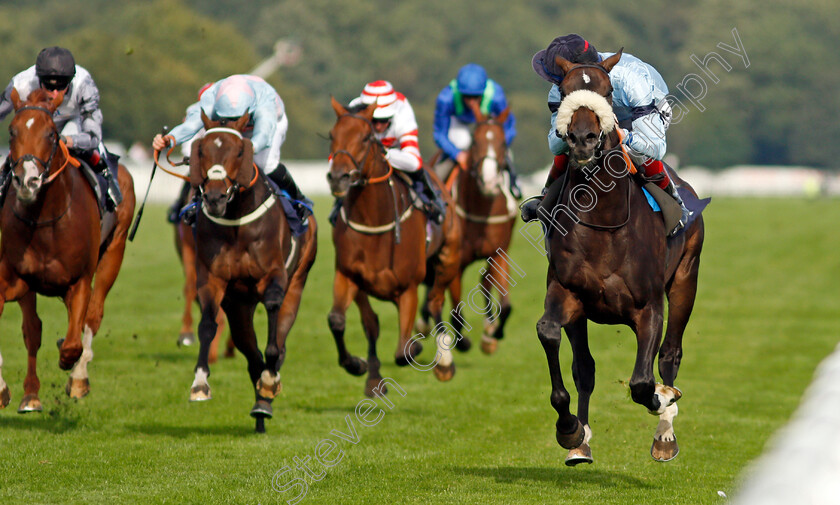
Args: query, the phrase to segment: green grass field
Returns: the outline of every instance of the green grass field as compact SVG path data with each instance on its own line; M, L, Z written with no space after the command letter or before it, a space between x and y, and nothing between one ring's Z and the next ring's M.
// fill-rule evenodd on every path
M66 314L58 300L39 301L44 335L39 364L44 413L17 415L26 363L17 304L8 305L0 322L3 376L12 391L12 404L0 413L0 504L129 503L283 503L297 493L273 490L272 477L286 465L293 468L278 484L302 476L293 459L313 457L320 440L336 440L342 459L327 469L309 460L313 471L327 473L320 481L311 480L303 503L459 503L724 504L717 491L733 494L740 474L794 410L817 365L838 342L837 288L840 207L834 200L718 199L706 211L706 238L697 303L685 337L683 363L677 383L684 393L675 427L682 451L672 463L655 463L648 454L657 419L631 401L627 385L635 357L635 338L627 328L590 325L590 338L597 365L596 387L591 406L594 464L569 469L562 464L566 453L554 440L555 413L549 404L550 378L534 326L542 311L546 261L522 239L514 243L512 258L528 275L511 290L515 309L497 355L456 354L457 374L451 383L439 383L432 374L394 366L397 312L391 304L375 303L382 329L379 346L384 376L392 377L407 392L403 398L391 387L392 407L375 427L356 425L356 445L331 434L332 429L348 433L345 418L363 398L363 379L350 376L340 366L326 319L331 303L333 249L325 217L331 202L319 199L320 245L282 371L284 387L265 435L257 435L248 413L254 398L242 355L212 366L213 401L197 404L187 402L198 348L176 348L180 319L182 278L162 206L148 208L136 241L128 246L122 272L109 299L102 328L94 343L90 396L77 401L64 396L67 373L58 369L55 340L65 334ZM367 349L356 309L348 317L348 343L356 355ZM562 361L567 385L571 385L569 346L562 345ZM258 311L261 347L265 346L265 311ZM477 283L477 267L465 278L465 289ZM480 318L466 310L476 338Z

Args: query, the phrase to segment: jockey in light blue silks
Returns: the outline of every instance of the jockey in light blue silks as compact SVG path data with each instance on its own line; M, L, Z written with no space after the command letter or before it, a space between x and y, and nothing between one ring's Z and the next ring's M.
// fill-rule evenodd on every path
M609 72L610 81L613 87L612 100L613 111L622 129L622 140L635 164L643 168L645 177L656 177L656 184L675 198L682 208L682 218L676 228L669 233L674 234L685 226L689 213L661 161L666 153L666 130L670 124L672 111L666 99L668 88L658 71L638 58L628 53L623 53L619 61ZM563 70L554 62L557 56L576 64L593 64L609 57L615 53L599 53L591 43L575 33L553 39L547 49L537 52L532 59L532 67L539 76L552 84L548 97L548 106L552 113L548 139L549 147L555 157L545 188L550 186L566 169L569 148L564 139L559 136L555 126L555 119L563 97L559 87L564 77ZM539 198L526 203L523 209L523 217L533 217L540 202Z
M0 98L0 120L4 119L14 109L10 98L12 89L16 89L21 99L26 99L33 90L40 88L46 91L51 100L60 92L64 92L63 101L53 114L53 121L63 140L72 154L86 162L92 169L103 176L108 184L106 204L111 211L123 200L117 180L118 158L107 152L102 141L102 127L103 117L99 106L100 94L91 74L84 68L76 64L72 54L68 49L53 46L43 49L37 56L35 65L19 73L13 77ZM0 169L0 204L2 202L11 173L7 160Z
M190 140L204 128L201 116L202 110L209 119L216 121L233 122L247 113L251 117L243 135L252 141L254 153L254 162L269 178L290 195L303 222L310 212L311 202L303 195L285 166L280 160L281 147L285 139L288 126L288 120L282 100L272 86L259 77L250 75L234 75L214 83L200 94L198 107L190 106L187 110L187 117L166 136L159 134L154 137L152 145L155 150L161 150L170 145L182 144Z
M485 116L493 117L501 113L508 105L503 89L498 83L489 78L483 67L474 63L469 63L460 69L456 78L443 88L437 97L433 127L433 135L435 142L443 152L443 158L435 168L441 179L445 180L456 163L466 170L467 155L472 139L470 125L477 121L467 104L474 101ZM517 198L521 198L521 192L517 183L517 174L508 150L509 158L506 163L510 177L510 191ZM516 136L515 117L511 112L504 124L506 145L510 146Z

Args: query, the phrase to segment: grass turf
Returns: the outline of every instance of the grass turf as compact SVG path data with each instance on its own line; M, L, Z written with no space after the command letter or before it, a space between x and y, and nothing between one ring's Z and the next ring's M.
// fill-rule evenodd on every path
M12 391L12 404L0 414L0 503L282 503L294 497L299 489L281 493L271 487L274 475L288 465L292 470L277 480L278 488L303 474L294 461L314 456L318 443L329 438L338 444L328 459L342 457L330 468L308 461L319 480L309 479L304 503L483 503L722 504L719 489L731 495L744 468L795 409L817 363L831 351L839 334L834 277L840 266L838 235L831 232L840 214L835 200L716 199L705 213L707 230L697 303L684 340L684 357L677 384L684 393L675 427L682 451L672 463L654 463L648 452L657 419L630 400L627 385L635 354L635 338L626 327L590 325L590 341L598 369L591 407L594 465L567 469L562 463L566 453L554 441L555 414L549 403L550 384L544 354L534 331L544 296L545 261L525 240L515 240L511 257L527 274L512 290L514 310L497 354L487 357L477 350L455 355L458 371L452 383L438 383L432 374L394 366L397 318L393 305L375 302L382 329L379 344L384 376L391 377L405 390L404 398L391 388L393 406L375 426L362 427L352 414L363 395L363 381L341 370L326 319L331 303L333 252L326 216L331 201L318 200L320 251L307 285L300 313L288 341L287 361L282 370L284 393L274 401L275 418L267 423L267 435L257 435L248 413L254 399L242 355L215 364L210 379L214 399L194 405L187 401L197 349L175 347L182 303L182 277L162 207L149 207L135 242L128 245L123 269L107 304L103 327L94 342L90 396L72 401L63 394L67 373L58 370L55 340L65 334L66 312L56 299L39 299L44 336L39 363L43 414L17 415L26 363L17 304L7 306L0 323L3 376ZM367 349L356 309L348 312L348 345L357 356ZM567 386L572 386L569 347L563 343L560 356ZM347 415L351 415L358 439L356 444L341 439L333 430L348 434ZM261 308L256 316L261 347L265 347L265 316ZM466 309L475 344L480 318ZM465 276L465 289L477 283L476 266Z

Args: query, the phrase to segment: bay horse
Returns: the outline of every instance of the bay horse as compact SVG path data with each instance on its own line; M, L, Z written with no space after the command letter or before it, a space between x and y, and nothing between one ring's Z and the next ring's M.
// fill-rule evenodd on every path
M182 221L178 221L174 226L174 238L175 246L185 277L183 292L185 302L181 320L181 327L177 341L178 346L191 346L196 340L195 334L193 330L193 317L192 313L193 305L198 302L196 282L196 270L195 261L196 255L195 242L192 227ZM217 361L218 346L225 328L224 310L220 310L217 316L217 331L210 348L208 361L211 365ZM235 354L235 347L231 338L228 338L226 346L224 356L232 358Z
M704 230L701 215L680 234L669 239L662 218L650 209L640 185L627 175L633 165L622 148L609 98L613 92L608 73L623 55L621 51L597 64L573 64L559 57L555 61L565 74L560 87L568 107L561 103L556 126L570 146L570 162L564 180L555 182L562 188L559 199L545 198L539 211L545 229L549 258L545 312L537 324L537 334L545 350L551 379L551 406L557 411L556 436L559 445L570 450L565 464L591 463L589 401L594 388L595 364L588 343L587 320L603 324L623 324L631 327L637 338L636 360L629 386L632 399L660 418L651 449L652 458L662 462L675 458L679 450L672 425L681 393L674 386L682 356L682 337L694 305ZM577 416L570 413L570 396L564 386L558 356L563 328L573 349L572 374L578 394ZM664 297L668 299L668 325L661 347L664 313ZM652 367L658 351L658 369L663 383L655 383ZM694 193L688 184L675 177L674 182Z
M454 312L458 312L461 305L463 273L469 265L479 260L487 260L486 266L480 271L482 296L489 297L494 288L499 293L500 303L487 299L487 304L498 303L500 311L492 317L485 316L481 341L481 350L487 354L495 353L499 341L504 337L504 326L511 312L509 292L509 267L507 255L517 214L516 200L509 192L508 173L505 166L507 162L507 146L505 137L504 124L510 112L508 107L495 117L489 117L483 114L476 103L470 101L469 105L476 119L468 154L467 168L463 169L457 164L448 178L447 186L453 198L455 211L460 221L462 233L461 260L458 272L449 289ZM421 309L420 319L415 327L425 334L429 328L429 314L426 301ZM455 331L460 335L464 322L462 315L453 313L450 321ZM455 344L458 350L467 351L472 343L465 335Z
M7 302L17 301L21 307L23 335L28 354L28 365L24 385L24 396L18 408L19 413L43 411L39 396L40 383L36 371L37 353L41 345L42 325L36 309L36 294L62 297L68 312L67 336L59 342L59 367L67 371L72 368L65 391L71 398L81 398L90 391L87 365L93 357L92 339L99 329L104 313L105 298L116 280L123 258L127 234L134 213L135 197L132 177L123 165L119 165L117 180L124 198L114 212L105 213L100 221L100 210L96 194L82 172L78 161L70 155L53 121L53 114L64 99L63 91L52 99L44 90L36 89L23 101L14 87L9 94L16 113L9 126L10 140L9 166L13 172L11 186L0 213L0 315ZM6 383L0 377L0 409L9 405L10 395Z
M394 303L399 311L399 339L395 359L398 366L410 365L423 370L432 369L440 381L450 380L455 372L451 349L455 342L454 333L440 323L446 289L455 277L460 260L460 226L452 211L448 212L442 225L429 225L434 231L432 240L427 244L427 218L415 205L407 184L400 181L385 157L384 147L375 137L372 121L375 103L353 114L331 97L337 120L330 133L330 167L327 177L332 194L344 200L333 231L333 241L336 252L332 308L328 316L328 323L337 347L340 365L350 374L358 376L369 373L364 394L371 396L385 394L385 389L376 389L382 379L376 349L379 332L378 317L370 305L369 296ZM425 281L430 283L429 308L432 317L438 325L433 336L438 345L438 353L432 365L422 367L414 360L422 349L419 339L411 335L418 304L418 286ZM347 310L354 300L359 309L368 345L368 360L353 356L347 349L344 340ZM452 209L451 197L444 193L444 197Z
M249 375L255 390L255 403L249 414L256 419L256 432L265 432L265 419L273 416L271 401L283 389L279 371L285 359L287 337L296 318L306 280L315 259L317 247L317 225L312 215L305 233L293 238L280 202L269 187L267 177L254 165L252 143L242 135L249 120L248 113L235 122L212 121L201 111L206 134L193 142L190 160L190 184L201 196L202 206L195 223L196 265L196 282L201 315L198 331L200 345L194 379L190 392L190 401L204 401L212 398L208 379L210 372L208 361L210 346L217 332L220 308L225 311L234 345L246 356ZM266 309L268 325L265 359L259 350L253 320L257 303L262 303Z

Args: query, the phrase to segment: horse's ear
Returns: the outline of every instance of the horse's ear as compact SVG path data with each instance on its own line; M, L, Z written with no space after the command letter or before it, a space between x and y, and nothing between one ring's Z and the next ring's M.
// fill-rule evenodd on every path
M465 101L464 102L473 114L477 122L482 122L487 119L481 111L480 108L480 104L474 100Z
M371 122L373 119L374 113L377 107L376 103L372 103L357 113Z
M623 53L623 46L619 51L600 63L608 72L617 64L621 57Z
M204 111L203 108L200 108L201 119L204 126L205 130L207 130L211 128L211 121Z
M563 70L564 75L570 71L575 65L575 64L565 59L558 55L555 58L555 64Z
M197 139L192 142L190 158L190 169L189 173L190 183L193 188L197 188L203 182L203 177L201 173L199 152L201 139Z
M10 94L10 99L13 105L14 110L17 111L22 105L22 101L16 88L12 87Z
M510 111L510 107L508 106L498 115L497 115L495 119L500 123L505 123L509 115Z
M333 109L338 117L348 114L347 109L342 105L331 95L331 104Z
M254 160L253 145L249 139L242 139L243 145L242 163L237 173L236 182L243 187L248 187L254 178L256 168L254 164Z
M250 119L250 114L251 113L247 112L241 116L238 120L233 123L232 128L240 132L244 132L247 126Z

